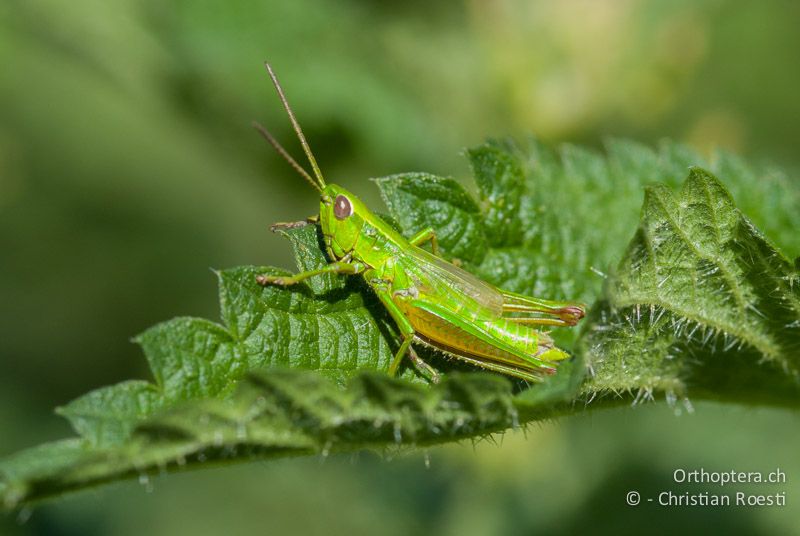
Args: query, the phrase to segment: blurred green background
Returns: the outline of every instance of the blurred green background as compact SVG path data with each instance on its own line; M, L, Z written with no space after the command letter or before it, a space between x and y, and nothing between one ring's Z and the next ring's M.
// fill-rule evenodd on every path
M66 421L52 415L52 408L98 386L148 374L142 355L128 339L154 323L180 314L216 317L215 280L207 268L249 264L292 265L289 244L267 231L269 223L302 218L316 211L316 196L248 127L252 118L264 121L294 154L301 154L261 63L273 63L328 178L355 190L372 206L381 206L375 189L365 178L421 170L467 179L470 173L459 151L490 136L535 134L547 142L575 142L601 148L603 137L626 136L650 144L665 136L687 142L704 152L720 146L796 171L800 136L800 31L800 4L795 2L663 1L546 1L382 2L310 0L248 2L4 0L0 10L0 455L70 434ZM668 533L679 527L800 535L799 415L787 411L698 404L693 415L660 404L593 413L507 434L499 447L487 442L437 448L387 461L371 454L250 464L162 478L145 487L131 481L34 509L26 523L0 517L0 534L411 533L470 534L642 530ZM666 509L651 505L625 506L625 492L690 489L670 482L674 468L716 470L785 470L789 482L780 486L742 485L740 492L787 492L787 507Z

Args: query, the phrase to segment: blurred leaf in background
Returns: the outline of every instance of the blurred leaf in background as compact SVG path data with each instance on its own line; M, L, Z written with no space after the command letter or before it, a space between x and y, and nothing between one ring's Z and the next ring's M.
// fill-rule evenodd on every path
M492 135L536 135L546 141L576 141L598 146L603 136L628 136L647 143L668 136L707 150L718 145L797 170L796 140L800 139L800 66L798 62L800 5L787 0L759 3L736 1L624 1L401 3L313 0L286 2L190 2L8 0L0 5L0 354L0 454L69 433L50 409L92 388L132 377L146 377L144 362L129 337L158 321L181 314L215 317L214 277L207 269L243 264L290 264L290 248L266 230L269 223L301 218L316 210L315 195L249 130L250 119L262 119L296 154L299 150L260 64L267 58L274 64L327 176L362 195L370 206L380 206L377 190L365 178L413 170L466 177L469 171L457 152ZM145 495L134 484L36 511L28 524L0 526L11 534L173 533L189 526L199 535L224 528L364 532L376 525L403 533L423 527L444 533L497 531L527 533L534 527L582 528L580 513L633 519L616 488L665 482L675 464L716 464L720 470L782 465L794 482L800 466L785 448L798 445L796 414L702 406L695 415L676 419L661 407L637 414L617 412L533 430L501 448L450 448L435 454L432 472L417 457L388 465L368 458L351 465L338 460L319 468L314 461L187 476ZM794 531L789 508L730 513L697 512L698 519L756 533ZM352 497L346 509L329 506L329 497Z

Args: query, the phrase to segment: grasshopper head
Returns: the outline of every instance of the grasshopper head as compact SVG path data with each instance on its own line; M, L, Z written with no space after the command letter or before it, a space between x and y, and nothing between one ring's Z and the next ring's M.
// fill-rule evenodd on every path
M338 260L353 250L362 228L367 210L363 203L354 195L338 185L328 183L322 191L320 206L320 225L330 254Z

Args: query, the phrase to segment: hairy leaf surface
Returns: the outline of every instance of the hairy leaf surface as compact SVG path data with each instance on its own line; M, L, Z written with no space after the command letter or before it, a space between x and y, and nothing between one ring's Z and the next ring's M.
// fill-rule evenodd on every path
M800 273L735 206L730 194L714 176L699 168L693 168L677 197L666 186L651 186L646 192L640 225L610 283L605 299L595 308L593 321L584 343L588 345L588 359L596 374L584 387L590 391L637 390L645 394L657 390L745 401L750 400L797 404L800 369Z

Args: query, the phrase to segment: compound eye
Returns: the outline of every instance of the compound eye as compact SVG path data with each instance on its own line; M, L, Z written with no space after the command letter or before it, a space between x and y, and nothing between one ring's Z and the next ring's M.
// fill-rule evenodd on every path
M348 198L342 195L337 195L334 205L334 213L335 217L339 220L343 220L351 215L353 211L352 206Z

